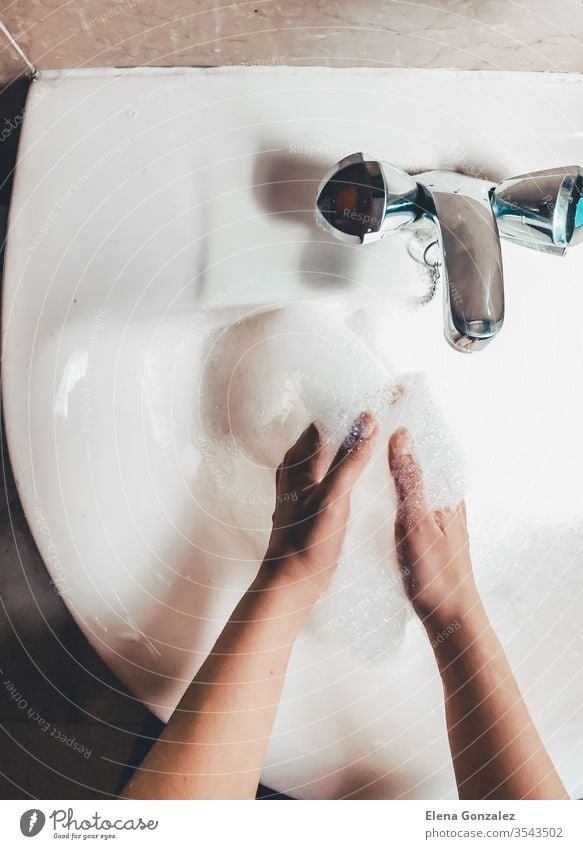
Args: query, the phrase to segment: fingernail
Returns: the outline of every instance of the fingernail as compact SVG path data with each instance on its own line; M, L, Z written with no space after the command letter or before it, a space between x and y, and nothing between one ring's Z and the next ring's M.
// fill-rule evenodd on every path
M377 425L373 415L370 412L366 411L359 414L352 424L348 434L341 445L341 449L345 451L351 451L358 447L358 445L372 436L377 429Z

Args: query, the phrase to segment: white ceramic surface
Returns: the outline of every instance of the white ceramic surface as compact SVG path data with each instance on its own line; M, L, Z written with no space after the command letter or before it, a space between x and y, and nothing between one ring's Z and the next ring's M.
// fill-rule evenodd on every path
M413 265L403 263L404 243L347 250L315 229L311 207L316 182L343 154L363 149L407 169L457 168L497 178L558 164L583 163L583 87L579 76L439 72L257 68L231 71L66 72L42 75L33 85L23 130L9 228L3 304L3 390L9 446L17 483L35 538L58 589L92 645L131 690L160 716L168 716L256 568L266 537L272 474L241 459L233 468L234 489L211 516L205 509L209 470L199 393L209 334L258 301L333 299L348 310L364 307L375 316L385 355L398 371L423 370L436 388L468 454L473 485L468 499L476 571L481 588L537 724L571 792L583 794L583 580L580 576L583 513L580 367L583 353L581 252L559 259L504 245L508 320L498 340L482 353L463 357L443 342L440 299L415 312L409 294L420 285ZM367 665L343 645L340 633L303 635L294 651L264 775L268 785L304 797L372 796L445 799L455 794L437 678L430 650L415 621L410 620L404 641L379 664ZM390 524L393 501L381 454L358 494L358 520L383 513Z

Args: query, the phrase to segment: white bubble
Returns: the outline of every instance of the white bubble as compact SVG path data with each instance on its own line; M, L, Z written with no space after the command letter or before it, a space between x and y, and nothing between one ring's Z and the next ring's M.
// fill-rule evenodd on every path
M330 450L338 447L345 437L353 420L365 409L381 417L390 402L395 386L394 377L366 343L348 326L339 310L329 306L300 304L260 313L233 323L217 334L210 347L202 390L202 411L209 437L232 439L242 454L259 464L277 466L286 450L312 420L318 427L323 441Z
M428 508L432 510L456 505L464 499L468 485L467 462L459 441L454 435L444 412L426 378L420 374L412 374L400 378L404 393L390 411L390 429L406 428L410 436L412 452L422 471L425 496Z
M201 389L201 421L207 444L204 455L213 457L212 472L218 485L207 501L207 508L238 527L269 527L274 501L274 470L302 430L312 421L317 424L325 449L325 459L330 459L346 436L354 419L365 409L375 414L381 428L373 457L352 494L350 520L339 566L324 597L315 605L310 622L311 631L323 639L332 639L366 662L377 661L402 641L412 611L404 593L394 548L395 495L387 461L386 443L391 432L402 425L410 431L416 456L422 468L429 506L436 508L459 502L465 487L465 462L434 393L422 375L397 375L387 361L371 323L333 306L308 303L273 309L238 318L218 331L209 342ZM241 557L249 557L249 538L240 532Z

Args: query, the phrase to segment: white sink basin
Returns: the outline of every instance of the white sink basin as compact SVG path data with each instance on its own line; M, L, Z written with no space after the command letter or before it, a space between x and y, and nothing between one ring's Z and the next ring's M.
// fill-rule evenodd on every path
M337 244L315 228L311 211L317 182L342 155L362 149L408 170L439 168L473 170L495 178L583 160L583 86L578 76L404 71L246 68L229 71L111 71L44 74L33 84L23 130L10 220L4 286L4 403L10 455L31 528L55 585L90 642L132 692L162 718L168 717L256 569L269 532L274 464L285 439L270 441L258 414L257 441L249 436L254 410L248 399L238 398L235 424L248 438L235 455L225 456L222 435L209 430L209 410L220 413L227 401L208 381L212 333L241 317L244 332L255 304L331 301L344 315L359 315L395 370L426 372L468 455L472 484L468 500L476 572L482 591L540 730L571 793L583 794L583 577L582 398L578 377L583 357L581 251L560 259L504 245L508 319L500 337L484 352L467 357L450 350L442 339L440 298L418 311L411 308L424 284L400 241L356 249ZM269 786L304 798L345 796L447 798L455 795L437 677L430 649L413 618L408 618L395 588L395 641L381 662L367 663L351 643L352 625L375 629L358 609L329 628L306 630L294 652L263 778ZM382 448L356 496L356 528L392 520L393 502ZM270 392L278 363L267 360L262 379ZM235 330L228 344L242 344Z

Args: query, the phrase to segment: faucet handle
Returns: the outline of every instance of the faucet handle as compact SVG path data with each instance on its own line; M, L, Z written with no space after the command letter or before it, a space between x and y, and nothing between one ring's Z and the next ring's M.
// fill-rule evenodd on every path
M490 202L502 236L521 245L546 252L563 254L568 247L583 241L583 169L578 166L567 166L527 173L503 181L490 190Z
M362 153L355 153L338 162L320 184L317 197L317 222L340 240L351 243L367 243L378 240L388 233L406 226L420 216L416 205L420 188L415 179L399 169L380 161L365 158Z

